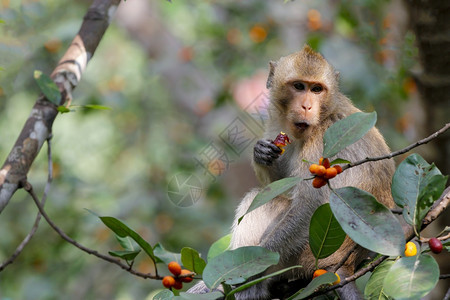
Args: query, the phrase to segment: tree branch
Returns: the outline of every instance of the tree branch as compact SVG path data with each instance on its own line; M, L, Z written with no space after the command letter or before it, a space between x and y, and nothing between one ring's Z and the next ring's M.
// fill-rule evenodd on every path
M50 218L46 213L41 205L39 200L33 190L32 186L28 181L22 184L24 188L31 196L39 210L40 213L51 227L65 240L76 247L83 251L87 253L95 256L110 263L115 264L120 267L124 270L130 273L139 277L146 278L161 280L163 278L157 275L145 274L132 269L129 265L124 264L120 261L109 256L104 255L100 253L95 250L88 248L82 245L71 238L56 225Z
M447 131L450 127L450 123L447 123L446 125L439 130L429 136L428 137L418 141L404 148L397 151L392 152L386 155L381 156L377 157L371 157L373 158L368 157L360 161L348 164L347 165L343 167L343 170L360 165L367 162L373 161L377 161L385 159L389 159L394 157L405 153L419 146L427 143L436 138L440 135Z
M41 94L33 107L30 115L25 124L5 162L0 170L0 214L20 185L18 183L26 181L28 171L46 139L50 136L52 129L52 125L58 113L57 106L49 101ZM108 26L120 0L95 0L89 9L85 16L79 32L51 75L52 78L58 86L62 95L60 106L64 104L71 99L71 92L77 85L88 62L92 57Z

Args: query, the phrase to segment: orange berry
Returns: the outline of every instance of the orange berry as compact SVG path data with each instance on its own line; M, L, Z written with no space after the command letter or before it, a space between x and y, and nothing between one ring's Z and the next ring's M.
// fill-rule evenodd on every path
M324 167L328 169L329 167L330 169L330 163L328 158L324 158L326 159L323 159L322 164Z
M183 285L181 281L180 280L176 280L173 286L174 289L178 290L182 289Z
M175 280L172 276L165 276L162 281L163 286L167 288L170 288L175 285L176 281Z
M326 170L326 174L324 176L325 179L329 179L334 178L337 174L337 169L335 168L327 168Z
M320 166L316 164L312 164L309 169L312 174L317 174L317 170L319 167Z
M405 246L405 256L409 257L410 256L415 256L417 253L417 249L416 245L412 242L407 242Z
M324 176L326 173L326 168L324 167L325 166L319 165L316 172L316 175L320 176Z
M177 276L181 274L181 267L177 262L173 261L169 263L168 266L169 271L174 275Z
M326 273L327 273L327 271L323 269L318 269L314 272L313 277L313 279Z
M340 283L340 277L336 272L335 274L337 278L337 280L331 284L335 285L339 283Z
M188 283L192 281L194 279L191 277L181 277L178 279L182 282L184 282ZM192 273L190 270L184 269L182 271L181 269L181 274L179 275L184 275Z
M343 170L341 166L339 165L334 165L333 168L335 168L337 170L337 174L343 173L342 172Z
M322 177L315 177L312 183L313 187L316 188L320 188L325 185L326 185L327 181Z

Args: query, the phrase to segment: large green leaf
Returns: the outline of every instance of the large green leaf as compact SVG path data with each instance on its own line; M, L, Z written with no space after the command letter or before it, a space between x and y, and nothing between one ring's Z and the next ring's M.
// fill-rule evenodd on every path
M231 239L231 234L229 234L224 236L212 244L209 250L207 255L207 259L208 261L212 259L214 257L222 253L229 248L230 243Z
M180 296L177 296L173 299L177 299L196 300L214 300L223 298L223 294L220 292L219 292L215 291L217 292L213 292L202 294L193 294L182 292L181 291Z
M117 235L115 235L115 236L117 240L124 250L130 251L134 251L140 249L136 242L134 240L127 236L128 237L121 237Z
M58 87L51 78L47 75L38 70L34 70L34 78L40 89L47 99L56 105L59 105L60 103L61 98L61 94Z
M182 263L185 268L198 274L201 275L206 265L206 263L200 256L198 252L194 249L188 247L184 247L181 251L181 259Z
M265 204L270 201L274 198L290 189L304 179L297 177L287 177L289 178L284 178L280 180L272 182L259 192L257 196L256 196L251 204L245 214L238 219L238 224L245 215L257 208Z
M434 288L439 279L439 267L434 258L428 255L421 254L411 257L401 257L390 269L384 280L384 290L387 295L397 300L406 299L410 300L422 298Z
M364 294L364 299L371 300L387 300L391 298L386 295L384 291L384 281L385 277L395 262L391 260L386 260L375 269L365 287Z
M321 259L327 257L335 252L342 244L345 238L346 234L341 227L331 211L329 203L327 203L320 206L314 213L310 221L309 234L309 239L310 247L316 259Z
M324 148L323 157L331 157L335 155L344 148L354 143L361 138L375 125L377 118L376 112L369 113L357 112L335 123L328 128L324 135L323 140Z
M153 250L149 243L146 241L138 234L122 222L114 217L105 216L103 217L99 217L104 224L109 228L116 234L121 237L126 237L128 236L134 240L147 254L153 261L157 261L154 255Z
M337 277L334 273L328 272L316 278L315 278L302 290L296 293L287 300L296 300L305 299L307 298L316 291L319 287L323 285L327 285L336 281Z
M372 251L391 256L398 256L403 254L405 247L404 234L401 226L398 220L387 207L377 201L374 196L367 192L353 187L345 187L338 189L332 191L330 198L330 206L332 211L342 228L353 241L366 248Z
M398 167L393 177L392 186L392 193L395 203L403 208L403 216L407 223L420 229L422 220L435 200L439 198L445 187L445 183L448 177L444 177L436 166L428 164L419 154L412 154L403 161Z
M270 266L278 263L279 258L279 254L258 246L249 246L226 251L210 260L203 271L203 278L204 282L208 288L213 289L218 287L223 281L227 284L236 284L244 282L247 279L252 276L260 273L267 269Z
M175 261L181 264L181 255L182 254L178 253L171 252L165 249L162 244L158 243L153 247L153 252L155 256L155 257L160 260L157 262L164 262L166 265L173 261Z

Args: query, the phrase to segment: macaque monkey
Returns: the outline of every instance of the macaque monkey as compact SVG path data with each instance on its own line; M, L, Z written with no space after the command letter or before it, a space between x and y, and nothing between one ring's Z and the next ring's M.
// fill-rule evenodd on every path
M337 121L359 111L348 98L339 92L337 71L319 54L313 51L308 45L300 51L281 58L276 62L270 62L270 70L266 86L270 91L269 119L264 135L264 139L259 140L254 147L254 170L263 187L272 182L283 178L296 176L303 178L311 177L308 164L301 159L317 162L323 151L323 136L328 127ZM309 247L309 224L313 213L321 205L329 201L330 190L325 187L318 189L313 188L311 181L302 181L288 193L277 197L266 204L247 214L238 226L237 219L244 215L254 198L261 189L255 189L246 195L237 209L236 216L232 229L231 249L246 246L261 246L280 254L279 264L266 270L264 275L295 264L303 267L262 282L235 295L237 299L271 299L274 291L281 281L303 280L307 283L311 280L315 267L315 259ZM363 164L347 170L330 180L330 184L335 188L354 186L371 193L382 203L388 207L394 207L390 186L394 170L394 163L391 159ZM335 156L354 162L370 157L380 156L389 153L389 149L378 130L374 127L363 138L340 152ZM324 259L319 259L319 268L331 270L350 250L355 244L347 237L344 243L336 253ZM353 275L355 267L368 255L368 251L359 246L337 273L343 278ZM342 299L363 299L352 282L338 290ZM291 138L291 144L285 147L285 152L281 155L281 150L271 142L281 130Z

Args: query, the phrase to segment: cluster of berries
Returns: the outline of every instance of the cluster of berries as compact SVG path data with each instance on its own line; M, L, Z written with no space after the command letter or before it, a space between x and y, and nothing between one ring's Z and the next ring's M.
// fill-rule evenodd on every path
M184 276L186 275L194 273L186 269L182 269L180 265L177 262L173 261L168 264L168 267L169 271L175 276L165 276L162 281L163 286L167 288L173 288L178 290L182 289L183 285L183 282L187 283L192 281L194 277L190 276Z
M343 169L340 165L335 165L331 167L330 164L329 160L330 159L321 157L319 160L319 164L312 164L309 169L312 174L316 175L316 176L313 181L313 187L318 188L319 188L327 184L328 180L335 177L336 175L341 173Z

